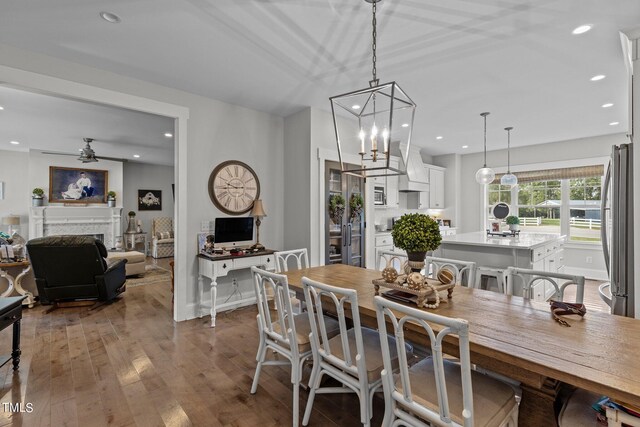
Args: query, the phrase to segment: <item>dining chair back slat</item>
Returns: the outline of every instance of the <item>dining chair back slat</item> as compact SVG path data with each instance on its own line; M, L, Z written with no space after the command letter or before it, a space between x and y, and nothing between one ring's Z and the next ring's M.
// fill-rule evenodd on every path
M510 295L514 295L514 285L519 282L522 286L523 292L522 297L529 299L532 297L532 290L534 286L540 283L548 283L554 287L554 294L552 299L563 301L566 287L576 285L576 303L583 303L584 299L585 276L580 276L567 274L527 269L513 267L509 267L505 272L506 292Z
M299 269L308 268L309 264L308 253L306 247L301 249L283 251L276 251L274 255L276 263L276 271L279 273L288 272L290 267L292 268Z
M437 280L437 275L440 270L444 268L450 269L454 274L456 283L460 284L467 287L475 287L477 266L475 262L427 256L425 259L425 271L428 272L430 277Z
M391 266L401 273L402 266L406 262L408 258L406 254L407 253L397 252L391 250L377 249L377 269L381 270L387 267L387 266Z

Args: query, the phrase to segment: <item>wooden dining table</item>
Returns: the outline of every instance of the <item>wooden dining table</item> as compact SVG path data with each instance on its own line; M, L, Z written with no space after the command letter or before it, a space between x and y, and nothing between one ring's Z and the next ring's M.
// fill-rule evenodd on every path
M640 320L591 311L582 318L575 316L563 316L571 327L562 326L553 319L548 304L536 303L521 297L511 296L489 291L456 286L451 299L445 299L438 308L426 310L448 317L465 319L469 322L471 362L481 367L521 382L522 392L519 417L519 426L556 426L554 405L561 386L566 384L598 393L640 407ZM381 278L380 271L338 264L286 272L291 290L301 291L303 276L331 285L357 290L360 316L363 324L372 327L377 327L374 300L375 291L372 280ZM426 344L428 339L423 329L415 324L410 324L404 334L418 344ZM457 338L450 336L444 344L444 351L453 356L458 356Z

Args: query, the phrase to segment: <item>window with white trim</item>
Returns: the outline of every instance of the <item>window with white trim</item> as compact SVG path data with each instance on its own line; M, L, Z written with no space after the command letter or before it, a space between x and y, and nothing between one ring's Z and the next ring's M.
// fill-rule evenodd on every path
M555 233L565 234L570 241L592 243L600 242L600 215L602 186L604 171L604 165L598 165L555 169L514 172L520 182L515 188L499 185L501 175L497 175L494 183L487 186L485 203L490 213L492 206L499 202L504 202L510 205L512 215L517 215L520 220L520 229L526 232Z

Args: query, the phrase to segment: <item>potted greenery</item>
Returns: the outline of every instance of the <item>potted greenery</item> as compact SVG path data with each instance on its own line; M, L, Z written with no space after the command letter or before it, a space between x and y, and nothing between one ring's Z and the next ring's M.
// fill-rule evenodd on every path
M108 207L115 207L116 205L116 195L115 191L109 191L107 194L107 199Z
M44 192L45 191L41 188L34 188L32 192L32 206L43 206Z
M516 216L511 215L506 217L505 221L511 231L517 231L519 228L519 218Z
M331 219L334 223L339 224L341 220L345 210L345 206L346 202L342 194L334 194L329 197L329 215Z
M351 211L350 215L353 220L360 217L360 215L363 209L363 199L362 195L358 193L353 193L350 198L350 211Z
M417 214L404 214L394 225L392 231L392 235L394 246L406 251L408 256L409 261L420 262L424 262L427 252L432 251L438 248L442 239L438 223L428 215L415 213Z

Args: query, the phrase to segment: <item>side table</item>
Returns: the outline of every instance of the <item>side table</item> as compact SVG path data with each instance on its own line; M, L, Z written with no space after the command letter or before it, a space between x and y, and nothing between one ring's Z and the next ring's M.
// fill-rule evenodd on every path
M8 361L13 360L13 369L17 370L19 366L21 352L20 347L20 334L22 314L22 302L27 297L23 296L18 297L12 297L0 298L0 330L2 330L13 324L13 339L11 356L0 356L0 367L5 365Z
M123 233L124 246L126 250L131 251L136 251L141 252L147 255L147 233L127 233Z
M11 295L14 289L22 296L25 297L23 303L24 305L28 305L29 309L33 307L35 303L35 299L32 293L23 289L22 284L22 280L31 269L30 261L20 261L18 262L0 263L0 276L6 279L9 284L8 288L0 296L1 297L7 297ZM24 269L15 278L8 273L8 268L21 267Z

